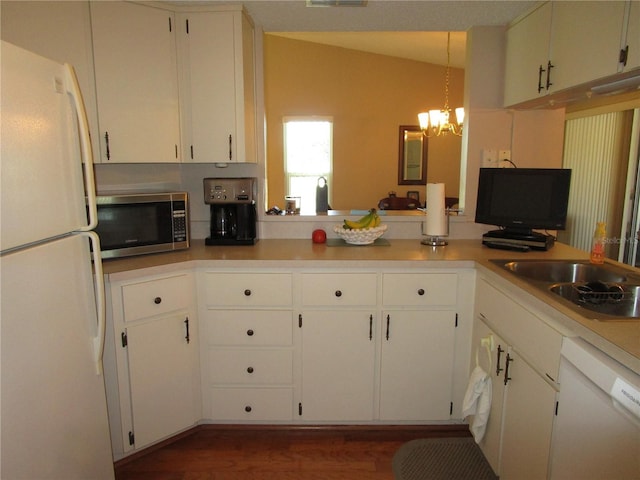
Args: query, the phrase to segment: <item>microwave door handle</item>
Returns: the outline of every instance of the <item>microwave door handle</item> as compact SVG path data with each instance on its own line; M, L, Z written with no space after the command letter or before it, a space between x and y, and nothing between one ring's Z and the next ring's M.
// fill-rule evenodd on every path
M64 67L65 71L66 89L73 102L78 120L79 137L82 157L81 161L84 173L85 185L85 190L89 215L88 225L79 227L77 231L89 231L95 229L98 223L95 185L93 159L87 116L81 92L75 72L71 64L65 63Z

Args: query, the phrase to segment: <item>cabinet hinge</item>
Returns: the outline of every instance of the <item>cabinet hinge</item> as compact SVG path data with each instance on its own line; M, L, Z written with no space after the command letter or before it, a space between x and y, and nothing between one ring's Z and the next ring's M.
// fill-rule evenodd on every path
M129 441L129 445L134 445L135 439L134 435L132 431L129 431L128 434Z
M455 326L457 329L458 325L458 313L456 313L455 316Z
M449 414L452 415L453 411L453 402L450 402L450 410Z
M627 65L628 55L629 48L628 44L625 48L620 50L619 59L619 63L622 63L624 67L625 66Z
M299 328L302 328L302 314L299 314L298 320L298 324Z
M302 403L299 403L298 408L298 412L299 416L302 416Z
M126 332L122 332L121 335L121 339L122 347L125 348L127 347L128 343L127 336Z

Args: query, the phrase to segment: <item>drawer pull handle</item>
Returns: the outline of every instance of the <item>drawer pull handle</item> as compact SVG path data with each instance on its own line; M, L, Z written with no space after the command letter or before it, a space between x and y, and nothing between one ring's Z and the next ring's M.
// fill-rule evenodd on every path
M421 288L417 290L417 292L419 296L423 296L425 294L425 290Z
M162 302L162 298L160 297L155 297L154 302L156 304L160 304Z
M248 336L252 336L254 335L254 331L252 329L248 329L250 330L247 330L247 334Z
M244 289L244 295L246 296L250 296L252 293L250 289L246 289L245 291Z
M336 290L335 292L335 296L337 297L341 297L342 296L342 292L340 290Z
M246 407L245 405L245 412L250 413L252 411L252 407L247 405Z
M248 367L247 370L248 373L251 374L254 372L254 368L252 367Z

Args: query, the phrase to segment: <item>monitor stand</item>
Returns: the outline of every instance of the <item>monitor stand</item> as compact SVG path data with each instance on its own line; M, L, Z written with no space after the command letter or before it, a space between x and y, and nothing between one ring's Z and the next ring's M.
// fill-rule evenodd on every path
M553 236L529 230L499 229L490 231L484 234L482 240L483 244L491 248L503 249L520 251L537 250L547 250L554 245L555 239Z

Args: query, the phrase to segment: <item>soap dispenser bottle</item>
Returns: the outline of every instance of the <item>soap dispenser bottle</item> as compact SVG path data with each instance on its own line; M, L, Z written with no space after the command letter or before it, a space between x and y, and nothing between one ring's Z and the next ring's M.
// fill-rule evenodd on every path
M596 228L594 232L591 250L590 258L590 262L594 264L600 264L604 263L605 254L606 232L605 222L597 222Z

